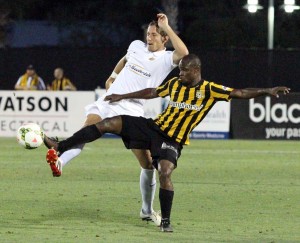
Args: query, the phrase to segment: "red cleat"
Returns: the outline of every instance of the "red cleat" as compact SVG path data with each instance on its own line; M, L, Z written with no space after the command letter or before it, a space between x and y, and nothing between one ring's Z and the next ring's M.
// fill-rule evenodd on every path
M61 176L62 172L62 168L61 161L59 159L57 152L53 149L49 149L46 155L46 160L48 164L49 164L52 171L53 177L57 177Z

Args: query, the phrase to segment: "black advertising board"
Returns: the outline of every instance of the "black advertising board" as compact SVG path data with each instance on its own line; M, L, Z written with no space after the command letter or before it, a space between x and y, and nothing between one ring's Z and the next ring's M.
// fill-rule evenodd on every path
M249 100L232 100L231 105L231 132L232 138L241 139L269 139L292 140L300 140L300 93L292 93L285 96L281 95L279 98L267 96Z

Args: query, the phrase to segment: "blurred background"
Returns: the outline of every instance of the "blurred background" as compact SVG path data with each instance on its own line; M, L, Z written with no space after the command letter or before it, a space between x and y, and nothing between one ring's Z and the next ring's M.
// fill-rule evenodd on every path
M205 79L222 83L226 85L238 88L277 85L288 85L295 91L300 91L300 86L298 82L300 75L299 63L300 57L300 11L295 7L292 11L284 7L289 3L297 5L298 1L270 0L251 1L243 0L213 0L209 1L193 0L112 0L108 1L100 0L47 1L43 0L12 0L10 1L1 1L0 10L0 90L13 89L18 77L23 74L29 64L34 65L38 74L43 78L46 84L50 83L53 79L53 70L59 66L63 67L66 74L75 84L79 90L93 90L98 86L103 88L106 80L111 73L116 63L125 53L130 42L136 39L144 40L144 31L150 21L156 18L156 14L162 10L168 15L170 24L177 32L187 45L191 53L199 54L203 64L202 72ZM272 10L270 4L273 9L274 35L270 45L270 16L272 19ZM169 76L177 75L179 69L175 69Z

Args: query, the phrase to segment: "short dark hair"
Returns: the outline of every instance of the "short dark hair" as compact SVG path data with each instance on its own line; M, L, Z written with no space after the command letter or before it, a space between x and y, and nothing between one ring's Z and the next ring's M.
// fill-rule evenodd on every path
M35 70L34 66L31 64L27 66L27 70Z
M197 55L193 54L189 54L185 56L182 59L183 62L190 66L194 68L200 68L201 66L201 61L199 57Z
M159 26L158 27L158 22L154 20L150 22L148 26L148 27L151 26L155 26L157 31L160 35L164 37L168 35L167 34L165 31L161 30Z

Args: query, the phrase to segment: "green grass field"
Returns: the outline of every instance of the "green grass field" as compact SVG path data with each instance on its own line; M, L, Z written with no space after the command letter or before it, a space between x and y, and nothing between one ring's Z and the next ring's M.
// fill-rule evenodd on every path
M18 146L14 139L1 138L0 143L1 151L0 155L1 167L0 242L300 242L300 155L299 142L255 141L206 141L192 140L191 146L185 147L173 176L175 191L172 215L173 234L161 233L158 228L139 219L140 204L139 179L140 169L131 152L125 149L120 139L103 139L88 145L81 155L64 168L63 177L53 178L45 161L46 148L42 147L36 150L26 150ZM155 210L159 209L158 195L155 197Z

